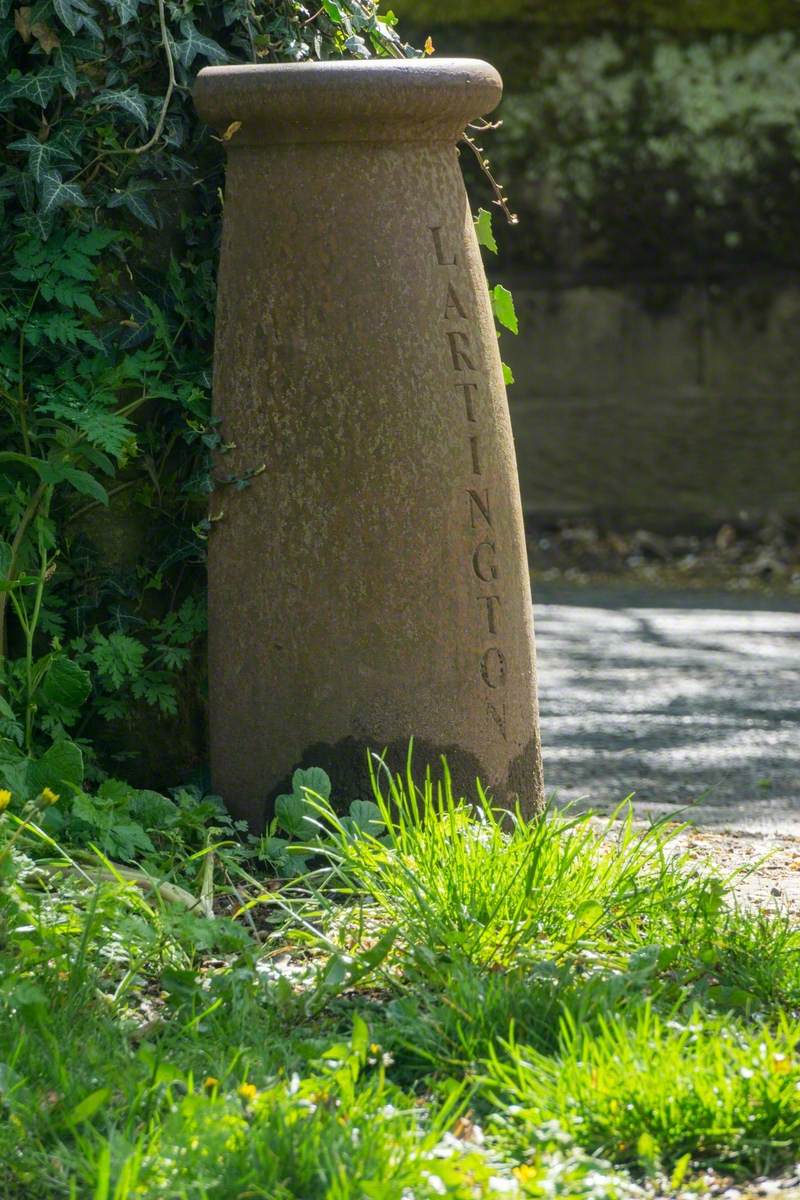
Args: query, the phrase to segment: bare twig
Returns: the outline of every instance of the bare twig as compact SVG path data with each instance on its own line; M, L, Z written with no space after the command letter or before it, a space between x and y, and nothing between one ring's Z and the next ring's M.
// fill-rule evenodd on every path
M474 138L465 130L462 136L462 141L468 146L475 156L482 172L488 181L495 195L494 203L501 209L510 225L518 225L518 216L511 211L501 184L494 178L489 161L485 156L482 147L478 146ZM489 122L481 128L495 128Z

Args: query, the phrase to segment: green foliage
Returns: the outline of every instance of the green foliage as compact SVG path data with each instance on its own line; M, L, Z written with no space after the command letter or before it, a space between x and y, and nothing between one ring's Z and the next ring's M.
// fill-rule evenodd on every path
M350 840L364 833L377 837L383 832L384 825L378 807L374 802L357 800L350 803L348 814L337 819L330 803L331 783L327 773L320 768L296 769L292 781L292 793L278 796L275 802L275 815L261 844L260 855L281 878L288 878L304 875L308 869L310 860L318 851L327 849L330 822Z
M758 33L797 27L800 22L796 7L790 0L762 0L757 4L744 0L397 0L396 7L401 19L421 25L459 23L467 25L504 22L528 23L536 27L590 30L599 26L626 27L652 26L656 28L683 32L720 31Z
M492 214L481 207L476 216L474 222L479 245L486 248L493 253L497 252L497 244L493 233L492 224Z
M635 830L629 810L622 821L597 829L585 819L555 815L532 824L494 809L481 793L477 807L454 799L448 775L436 783L429 772L421 789L415 785L410 764L406 778L393 777L385 793L374 777L381 838L367 828L356 840L337 816L324 814L334 848L330 854L345 895L360 895L401 931L406 946L420 939L443 961L456 957L471 964L500 968L547 958L559 963L571 960L588 941L597 948L613 945L626 956L660 938L668 946L680 944L690 926L707 931L718 916L722 902L719 885L683 871L681 860L669 861L664 854L665 834Z
M800 102L785 82L800 70L800 28L753 37L719 34L690 40L648 30L619 33L588 30L580 37L540 39L532 31L510 45L499 36L494 57L506 74L507 92L500 111L503 127L492 155L499 176L510 185L521 220L512 247L515 260L564 273L596 270L616 280L629 269L649 278L657 271L669 278L688 278L756 263L782 270L799 262L795 232L796 174L800 160Z
M191 670L203 632L202 579L210 453L220 442L209 408L218 196L222 181L222 149L195 117L189 93L195 72L208 63L413 54L370 2L335 0L312 14L297 0L278 5L247 0L198 6L181 0L44 0L32 8L1 0L0 101L5 151L0 190L0 732L33 760L66 738L79 739L92 775L110 768L108 748L139 704L170 718L178 712L181 673ZM117 561L104 555L98 510L122 506L142 533ZM91 747L98 734L107 747L98 760Z
M557 1120L567 1132L574 1132L588 1151L600 1150L615 1160L653 1173L663 1167L670 1174L699 1157L711 1166L747 1178L790 1161L800 1138L800 1065L796 1057L800 1026L783 1015L772 1030L762 1026L752 1030L728 1018L711 1019L698 1008L666 1020L645 1002L630 1019L601 1016L596 1027L585 1028L570 1020L563 1021L557 1055L546 1055L512 1041L493 1052L487 1073L498 1109L509 1102L517 1106L513 1117L502 1122L513 1138L526 1145L526 1128L539 1129L544 1122Z
M397 1200L401 1196L486 1200L499 1194L569 1200L632 1200L645 1194L688 1194L719 1185L709 1170L738 1178L792 1164L800 1126L797 1007L800 1002L800 934L787 919L736 910L727 882L676 855L662 826L636 831L627 817L604 828L589 815L502 826L483 795L475 808L453 798L447 780L391 779L380 764L374 799L340 820L330 809L324 772L298 771L292 791L315 815L317 870L268 887L248 870L257 846L243 846L218 800L187 789L169 798L108 780L90 798L74 790L56 803L43 791L20 810L0 791L0 1178L4 1195L29 1200L42 1196L195 1200L250 1194L284 1200ZM124 827L135 822L151 843L135 869L114 868L96 842Z

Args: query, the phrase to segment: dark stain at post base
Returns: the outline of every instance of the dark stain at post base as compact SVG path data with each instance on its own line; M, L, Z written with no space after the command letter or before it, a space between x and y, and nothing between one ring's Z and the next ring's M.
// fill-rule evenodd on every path
M322 767L332 781L331 802L337 812L345 814L352 800L373 799L369 765L370 758L384 795L388 794L386 775L379 764L384 763L393 774L405 778L409 748L408 742L397 741L384 748L366 740L348 737L334 744L317 743L308 747L294 768ZM478 797L477 780L489 789L487 774L476 756L455 745L443 746L415 739L412 751L412 773L417 786L422 787L428 768L434 784L445 777L442 759L446 760L452 783L453 797L475 803ZM506 786L492 788L492 798L498 804L533 795L537 798L533 806L523 803L523 815L531 818L540 807L539 798L543 796L541 763L538 739L533 737L523 752L512 761ZM278 795L292 792L292 773L283 778L267 798L265 817L268 822L274 812L275 799Z

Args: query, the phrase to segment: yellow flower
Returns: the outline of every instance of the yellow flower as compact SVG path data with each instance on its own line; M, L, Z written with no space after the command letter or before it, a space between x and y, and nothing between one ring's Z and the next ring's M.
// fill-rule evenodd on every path
M536 1178L538 1174L537 1170L533 1167L527 1164L523 1164L518 1167L513 1169L513 1174L521 1183Z
M51 806L57 803L60 799L60 795L51 790L48 786L42 789L41 796L41 800L47 805Z
M12 792L7 789L0 789L0 813L2 813L10 804L12 797Z
M247 1102L252 1102L258 1094L258 1089L251 1083L243 1083L238 1089L238 1093L241 1098Z
M210 1091L219 1086L219 1080L215 1077L209 1075L205 1079L203 1085L204 1089Z

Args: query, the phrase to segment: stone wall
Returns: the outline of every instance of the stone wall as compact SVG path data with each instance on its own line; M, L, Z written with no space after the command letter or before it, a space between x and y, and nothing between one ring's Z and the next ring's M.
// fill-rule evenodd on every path
M524 277L513 282L520 323L519 338L503 338L503 352L516 377L509 393L524 503L528 515L539 521L565 516L588 516L622 525L696 529L744 514L755 520L773 511L800 515L800 285L768 278L732 289L698 286L676 289L669 306L653 309L642 286L532 287Z
M520 317L520 338L504 337L503 352L517 379L510 393L525 507L537 519L578 514L667 528L776 511L800 516L800 225L800 6L739 0L562 0L508 0L488 5L480 0L400 0L395 9L418 42L429 29L438 53L475 54L492 59L504 75L503 128L483 142L521 220L512 232L495 223L501 250L495 275L514 290ZM492 198L465 155L472 196L488 208Z

